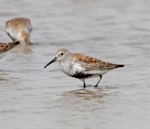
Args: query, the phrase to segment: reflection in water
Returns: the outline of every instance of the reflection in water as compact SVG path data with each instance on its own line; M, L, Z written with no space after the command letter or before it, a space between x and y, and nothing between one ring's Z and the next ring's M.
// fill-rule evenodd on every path
M7 82L9 80L5 78L0 75L0 84L3 83Z
M80 90L67 91L62 94L64 98L65 96L70 98L79 97L83 99L89 100L92 99L97 98L101 98L106 95L108 95L106 93L102 92L99 90L91 91L93 90L83 89L78 89Z
M16 53L28 54L31 54L32 52L32 50L29 44L28 46L26 45L19 45L19 46L15 48L16 49L11 52Z
M111 96L113 93L113 95L117 93L116 91L116 87L110 87L112 88L108 87L101 87L99 88L83 89L74 90L70 91L65 91L60 94L58 94L58 99L56 100L57 104L69 105L75 103L73 104L77 104L77 102L88 102L90 105L90 103L93 104L93 102L97 101L99 102L104 100L102 99L106 96ZM98 102L94 103L96 104Z
M52 125L54 125L56 128L61 127L65 128L69 127L69 124L71 127L82 128L84 127L89 128L96 128L97 126L97 124L93 124L94 121L97 122L102 118L103 110L106 110L107 106L107 99L110 99L110 96L114 95L116 92L116 88L102 87L99 88L83 89L69 91L65 91L61 94L59 94L57 99L51 103L49 104L54 106L49 106L52 108L49 108L50 111L53 116Z
M1 74L1 72L6 72L6 71L0 71L0 86L9 86L10 85L18 84L19 83L19 80L20 78L17 78L12 76L12 77L11 76L10 77L8 73L3 73ZM8 72L8 71L7 71ZM10 71L9 72L10 72Z
M4 57L7 53L8 52L5 52L0 54L0 59Z

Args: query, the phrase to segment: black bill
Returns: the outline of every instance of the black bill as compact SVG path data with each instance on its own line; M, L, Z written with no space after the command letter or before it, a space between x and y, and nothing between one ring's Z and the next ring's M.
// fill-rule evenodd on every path
M57 60L56 57L53 59L46 65L43 67L45 68L49 65Z

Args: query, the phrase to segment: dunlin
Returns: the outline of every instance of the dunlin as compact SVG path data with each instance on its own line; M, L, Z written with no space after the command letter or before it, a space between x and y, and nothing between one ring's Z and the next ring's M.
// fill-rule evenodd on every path
M73 77L77 78L83 81L83 85L84 89L86 87L85 80L85 79L94 77L98 77L100 78L96 84L95 87L97 87L99 83L102 78L102 76L111 70L121 67L124 67L124 65L120 64L114 64L106 62L103 61L89 56L83 55L85 54L75 53L71 53L69 50L65 49L61 49L57 51L56 54L55 58L50 61L44 68L45 68L52 63L56 61L58 61L60 65L61 70L66 74L72 77Z
M6 24L5 29L6 32L10 38L14 41L19 41L22 43L20 44L28 45L30 42L30 34L32 30L32 27L30 19L26 18L12 18L14 19L7 20L5 24Z
M20 44L20 42L18 41L13 41L15 42L5 43L0 43L0 54L5 52L11 49Z

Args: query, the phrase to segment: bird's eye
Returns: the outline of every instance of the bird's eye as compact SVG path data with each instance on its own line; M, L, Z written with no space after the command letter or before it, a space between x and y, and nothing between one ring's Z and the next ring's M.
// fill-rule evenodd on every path
M61 55L65 54L63 53L59 54Z

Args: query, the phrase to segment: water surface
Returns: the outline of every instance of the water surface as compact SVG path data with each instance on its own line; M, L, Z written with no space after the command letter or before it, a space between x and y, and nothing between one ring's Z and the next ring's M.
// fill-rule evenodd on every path
M65 0L48 0L44 1L28 0L24 1L12 0L0 0L0 37L1 41L11 41L4 32L5 21L13 17L27 17L31 19L34 28L31 37L32 45L27 48L17 48L7 53L7 55L0 60L1 64L0 73L0 128L5 129L72 129L142 129L149 129L150 115L150 79L150 49L150 16L150 2L146 0ZM82 90L82 81L64 75L58 68L58 63L54 63L46 69L42 69L54 56L56 50L62 48L66 48L74 52L79 52L105 60L114 63L120 63L125 64L125 68L118 69L111 72L104 76L98 89L91 86L98 80L94 79L87 80L88 86L86 90Z

